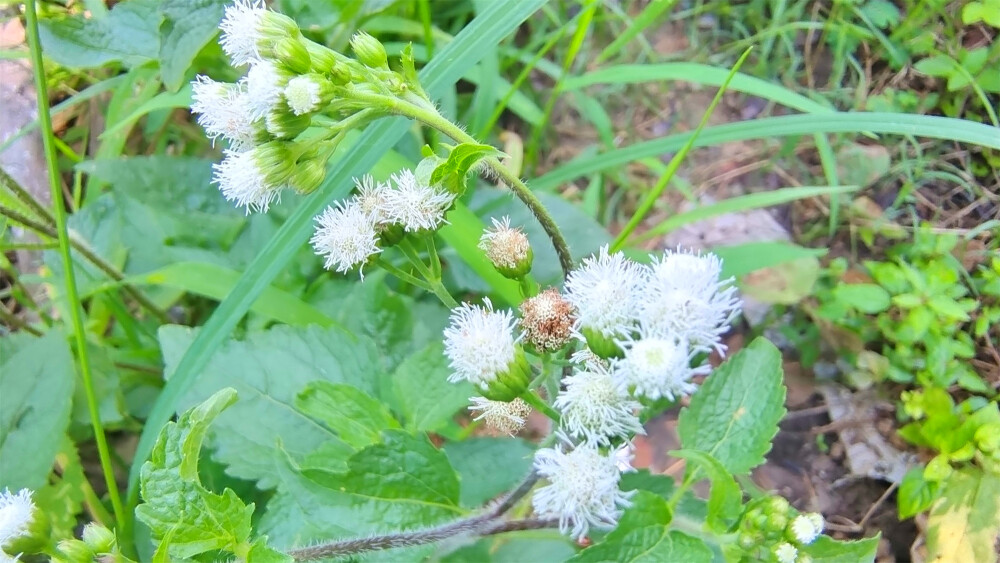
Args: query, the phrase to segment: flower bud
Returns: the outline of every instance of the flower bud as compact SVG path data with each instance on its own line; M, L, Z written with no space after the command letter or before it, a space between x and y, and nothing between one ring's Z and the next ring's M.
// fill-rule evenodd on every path
M330 49L322 45L306 40L305 45L310 57L311 65L311 72L322 74L332 74L338 65L336 54Z
M273 47L273 58L289 69L298 74L308 73L312 68L310 55L303 41L301 34L295 36L282 38L275 43Z
M310 159L303 159L297 164L293 173L289 181L290 186L298 192L304 194L312 193L322 182L325 178L326 174L326 166L324 161L319 158L312 158Z
M284 96L290 109L297 116L317 111L330 102L333 97L333 85L319 74L308 74L291 78L285 87Z
M359 61L370 68L384 69L388 69L387 54L382 43L368 33L362 31L355 34L351 41L351 45Z
M602 331L586 327L581 329L581 333L584 337L588 346L594 354L603 359L622 358L624 355L622 348L618 345L616 336L607 336Z
M525 340L537 350L543 352L555 351L563 347L571 339L574 320L572 305L568 303L556 289L550 288L536 296L526 300L521 304L520 309L522 317L521 325Z
M786 530L785 537L789 540L801 545L806 545L810 544L818 538L821 534L825 525L823 517L818 513L803 513L795 517L788 526Z
M517 398L509 402L495 401L482 397L470 397L472 404L469 408L470 411L480 411L474 420L478 421L482 420L488 427L500 433L512 436L522 429L528 416L531 412L531 408L523 399Z
M283 186L288 183L295 170L294 161L286 143L278 141L272 141L254 148L252 155L256 166L265 176L266 183L271 186Z
M387 223L385 224L379 225L379 244L383 247L391 247L399 243L406 234L403 226L397 223Z
M311 123L311 117L308 115L296 115L289 106L287 100L282 100L275 105L274 109L266 114L265 119L267 130L270 134L279 139L293 139L308 128Z
M59 541L58 550L66 556L66 560L76 563L93 561L96 555L96 553L93 548L83 541L74 539Z
M0 556L5 551L12 553L36 553L44 551L50 544L50 522L46 513L36 508L32 499L32 492L26 488L14 493L5 488L0 492Z
M113 551L116 539L114 532L99 524L95 523L89 523L84 528L82 534L82 540L97 553L109 553Z
M485 231L480 240L479 245L499 273L508 278L517 280L523 278L531 269L533 254L528 238L520 229L511 227L509 217L505 217L501 220L492 219L493 228Z
M516 346L514 358L505 370L498 372L493 380L489 382L483 390L483 395L489 400L511 402L526 391L530 382L531 370L523 350L520 346Z
M775 547L774 551L774 555L778 562L779 563L796 563L798 553L798 549L794 546L788 543L782 542Z

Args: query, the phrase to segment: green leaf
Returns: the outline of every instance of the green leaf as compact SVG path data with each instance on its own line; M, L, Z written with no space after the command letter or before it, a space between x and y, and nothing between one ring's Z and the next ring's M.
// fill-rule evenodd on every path
M71 404L75 383L74 363L64 336L53 329L42 337L38 338L22 333L8 335L0 339L0 437L0 488L39 490L46 483L70 420Z
M930 507L933 502L938 498L939 483L924 480L924 467L915 467L906 474L900 484L897 496L897 502L899 517L903 519L912 517Z
M183 84L186 73L196 55L218 32L218 25L222 18L227 0L164 0L160 6L160 12L163 18L159 28L160 45L159 56L162 79L167 88L175 91Z
M742 492L734 478L721 463L710 455L696 450L678 450L670 452L670 455L693 462L696 466L706 472L711 482L711 489L707 507L707 523L710 529L718 533L723 533L728 529L739 513L742 503Z
M888 292L879 285L864 283L860 284L839 284L833 290L833 297L837 300L847 304L851 307L865 313L874 314L885 311L891 306L891 297Z
M351 448L330 430L292 407L299 392L315 381L350 385L372 396L378 396L378 356L372 341L362 336L353 337L338 329L322 329L318 327L296 328L278 326L265 332L251 334L245 341L232 341L220 348L201 372L198 379L180 403L182 407L199 403L223 387L235 387L241 399L216 419L212 429L213 459L228 466L228 473L235 477L257 481L260 488L273 488L275 475L283 462L274 453L279 442L292 457L302 458L324 445L351 452ZM195 337L194 331L185 327L165 326L160 328L159 335L168 381L185 351Z
M461 485L461 504L466 507L478 507L517 485L530 471L535 447L523 440L514 438L477 437L461 441L446 443L442 449L447 456L458 475Z
M800 553L808 555L814 563L869 563L874 561L879 541L879 536L856 541L839 541L826 536L820 536L811 544L799 547Z
M298 410L313 419L321 422L336 433L345 442L355 448L361 448L380 441L382 429L399 429L399 424L382 404L356 388L348 385L318 381L309 384L296 398L295 405Z
M823 256L827 253L827 249L816 249L803 247L793 244L781 242L757 242L730 246L712 247L711 251L723 260L722 278L741 277L746 274L765 268L806 258L818 258Z
M41 20L39 34L46 56L64 66L82 68L98 67L111 62L121 62L129 66L137 66L157 58L159 47L159 28L160 15L157 9L158 0L132 0L116 4L106 16L86 18L81 16Z
M568 561L575 563L623 562L642 562L683 561L687 563L710 563L713 559L713 554L707 545L701 540L677 531L668 531L671 514L665 500L652 493L641 491L632 498L632 506L625 512L616 528L608 534L605 540L584 550Z
M435 340L425 348L412 355L398 366L392 378L395 395L395 402L405 421L406 428L412 431L436 431L449 422L458 410L468 406L469 398L477 394L473 385L467 382L453 383L446 380L451 373L441 340Z
M933 504L929 515L927 533L927 560L956 563L969 561L984 562L997 561L997 555L994 547L1000 534L1000 474L984 471L975 467L965 467L954 472L944 483L940 499Z
M889 0L869 0L864 3L860 9L863 14L877 27L884 29L895 27L900 22L900 11L898 7Z
M743 474L764 462L764 455L770 450L771 441L778 431L778 423L785 412L784 406L785 390L782 377L781 354L776 347L764 338L757 338L712 373L694 394L689 405L680 412L678 431L683 448L703 451L713 456L732 474Z
M249 539L254 505L245 506L232 489L226 489L221 495L210 492L201 485L198 475L198 459L201 447L209 426L220 413L236 401L236 391L230 388L219 391L201 404L186 412L162 430L150 457L141 470L141 494L145 502L136 508L136 516L150 528L154 539L164 541L172 558L186 559L208 551L221 550L235 552Z
M913 65L916 70L924 74L937 77L947 77L954 74L957 64L951 57L942 54L922 59Z
M441 185L449 192L457 194L463 194L467 187L467 179L470 173L481 160L491 157L498 157L503 154L491 145L467 143L462 143L452 148L447 158L432 171L430 181L430 185Z

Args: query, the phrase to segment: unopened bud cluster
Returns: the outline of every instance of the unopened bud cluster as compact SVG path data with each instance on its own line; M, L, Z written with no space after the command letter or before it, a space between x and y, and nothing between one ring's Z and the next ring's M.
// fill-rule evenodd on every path
M813 559L802 549L812 543L823 533L824 521L819 513L799 513L782 497L767 497L753 502L749 505L740 519L736 540L742 555L741 561L775 561L779 563L810 563Z
M228 142L223 161L214 167L214 179L225 198L248 211L266 212L287 187L305 194L317 188L325 176L327 159L348 130L359 125L349 119L366 110L375 117L389 113L377 100L402 97L426 103L422 89L417 85L408 84L402 74L389 70L384 47L370 35L360 33L350 42L357 58L353 59L305 38L294 20L266 8L263 0L238 0L227 7L221 24L220 45L236 67L248 67L247 74L235 83L218 82L200 75L192 84L193 102L191 108L199 123L213 141L220 138ZM318 116L323 118L323 135L302 135Z
M639 417L643 400L679 399L695 391L694 377L711 371L703 361L709 351L725 352L721 340L740 307L730 280L721 280L721 261L713 255L669 250L646 267L604 248L568 275L564 294L552 288L523 301L518 322L511 311L495 311L488 300L485 307L466 304L452 311L451 325L445 330L445 352L451 362L452 381L467 380L479 386L485 396L472 399L480 418L510 434L524 418L520 403L515 410L512 401L528 392L530 375L524 351L540 355L561 351L574 339L586 343L570 357L575 367L561 382L561 390L551 404L559 414L557 432L560 442L556 447L539 449L535 459L535 470L549 482L534 495L533 506L540 517L557 519L563 532L580 539L593 527L613 527L629 499L618 487L621 472L630 470L631 438L644 432ZM525 276L530 268L530 248L524 235L504 217L482 236L481 247L499 272L516 279Z

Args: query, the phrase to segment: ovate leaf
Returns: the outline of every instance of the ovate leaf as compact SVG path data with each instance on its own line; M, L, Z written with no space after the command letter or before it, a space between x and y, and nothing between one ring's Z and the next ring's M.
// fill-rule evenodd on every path
M776 347L764 338L757 338L747 347L740 351L711 374L691 398L690 405L680 413L678 430L683 448L705 452L711 455L733 474L742 474L762 463L778 430L778 423L785 412L784 406L785 390L782 377L781 354Z
M160 40L159 57L163 82L170 90L176 90L182 85L187 71L193 59L209 40L213 38L218 31L218 25L222 18L227 0L163 0L159 10L163 17L159 30Z
M380 432L385 429L398 429L399 425L385 406L353 386L322 381L318 381L309 384L296 398L295 406L299 411L320 422L338 434L341 439L355 448L361 448L380 441Z
M37 490L45 484L69 423L75 378L73 361L64 336L54 329L39 339L21 333L0 338L0 488Z
M251 521L254 505L245 505L231 489L226 489L221 495L210 492L201 485L198 475L198 460L201 447L209 426L219 413L236 401L236 391L230 388L221 390L204 402L181 415L176 422L170 422L161 432L149 460L143 465L140 478L141 495L145 503L136 508L136 516L150 528L153 538L163 542L156 552L163 553L164 548L174 558L185 559L208 551L222 550L234 553L246 543L251 531Z
M529 472L532 464L534 449L529 443L517 438L504 438L478 437L461 441L449 442L442 448L458 475L461 483L461 505L468 507L478 507L517 485Z
M632 506L625 512L615 530L609 533L604 541L584 550L571 559L572 563L623 562L642 562L683 561L687 563L710 563L714 557L708 546L701 540L677 531L668 531L671 514L665 500L650 492L640 491L632 499Z
M800 552L809 556L814 563L870 563L874 561L879 541L879 537L868 538L856 541L839 541L826 536L820 536L811 544L800 547Z
M734 517L739 514L742 502L742 493L739 486L731 474L724 468L720 462L704 452L693 450L679 450L671 452L672 456L688 460L693 465L703 470L711 482L711 489L707 507L707 524L715 532L722 533L728 529Z
M500 156L502 153L490 145L471 143L462 143L452 148L447 158L432 171L430 179L431 185L440 185L450 192L459 194L464 193L467 186L467 178L476 165L485 158Z
M891 304L891 295L879 285L862 283L863 284L839 284L832 290L835 299L848 305L857 310L865 313L874 314L887 310Z
M986 563L998 560L994 547L1000 534L1000 475L973 467L967 467L956 471L946 480L940 499L935 502L930 511L927 536L928 560L944 563L956 563L973 561Z
M158 0L131 0L118 3L104 17L90 17L78 16L44 20L40 22L39 34L46 55L61 65L80 68L98 67L111 62L121 62L130 66L136 66L157 58L159 47L159 28L160 15L157 9Z

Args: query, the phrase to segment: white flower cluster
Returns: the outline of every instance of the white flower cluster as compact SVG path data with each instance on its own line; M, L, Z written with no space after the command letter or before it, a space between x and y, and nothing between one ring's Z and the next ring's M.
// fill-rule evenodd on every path
M454 200L454 195L421 182L411 170L403 170L391 176L388 182L377 182L369 175L355 181L357 193L349 199L328 207L316 218L317 227L311 241L316 254L324 257L325 268L345 273L356 267L360 270L371 257L381 252L385 234L396 228L401 230L399 234L435 230L446 222L445 215Z
M23 489L16 493L11 493L7 488L0 492L0 561L17 561L16 557L10 558L1 548L13 540L23 536L28 533L28 528L32 521L35 506L32 500L32 493L27 489Z

